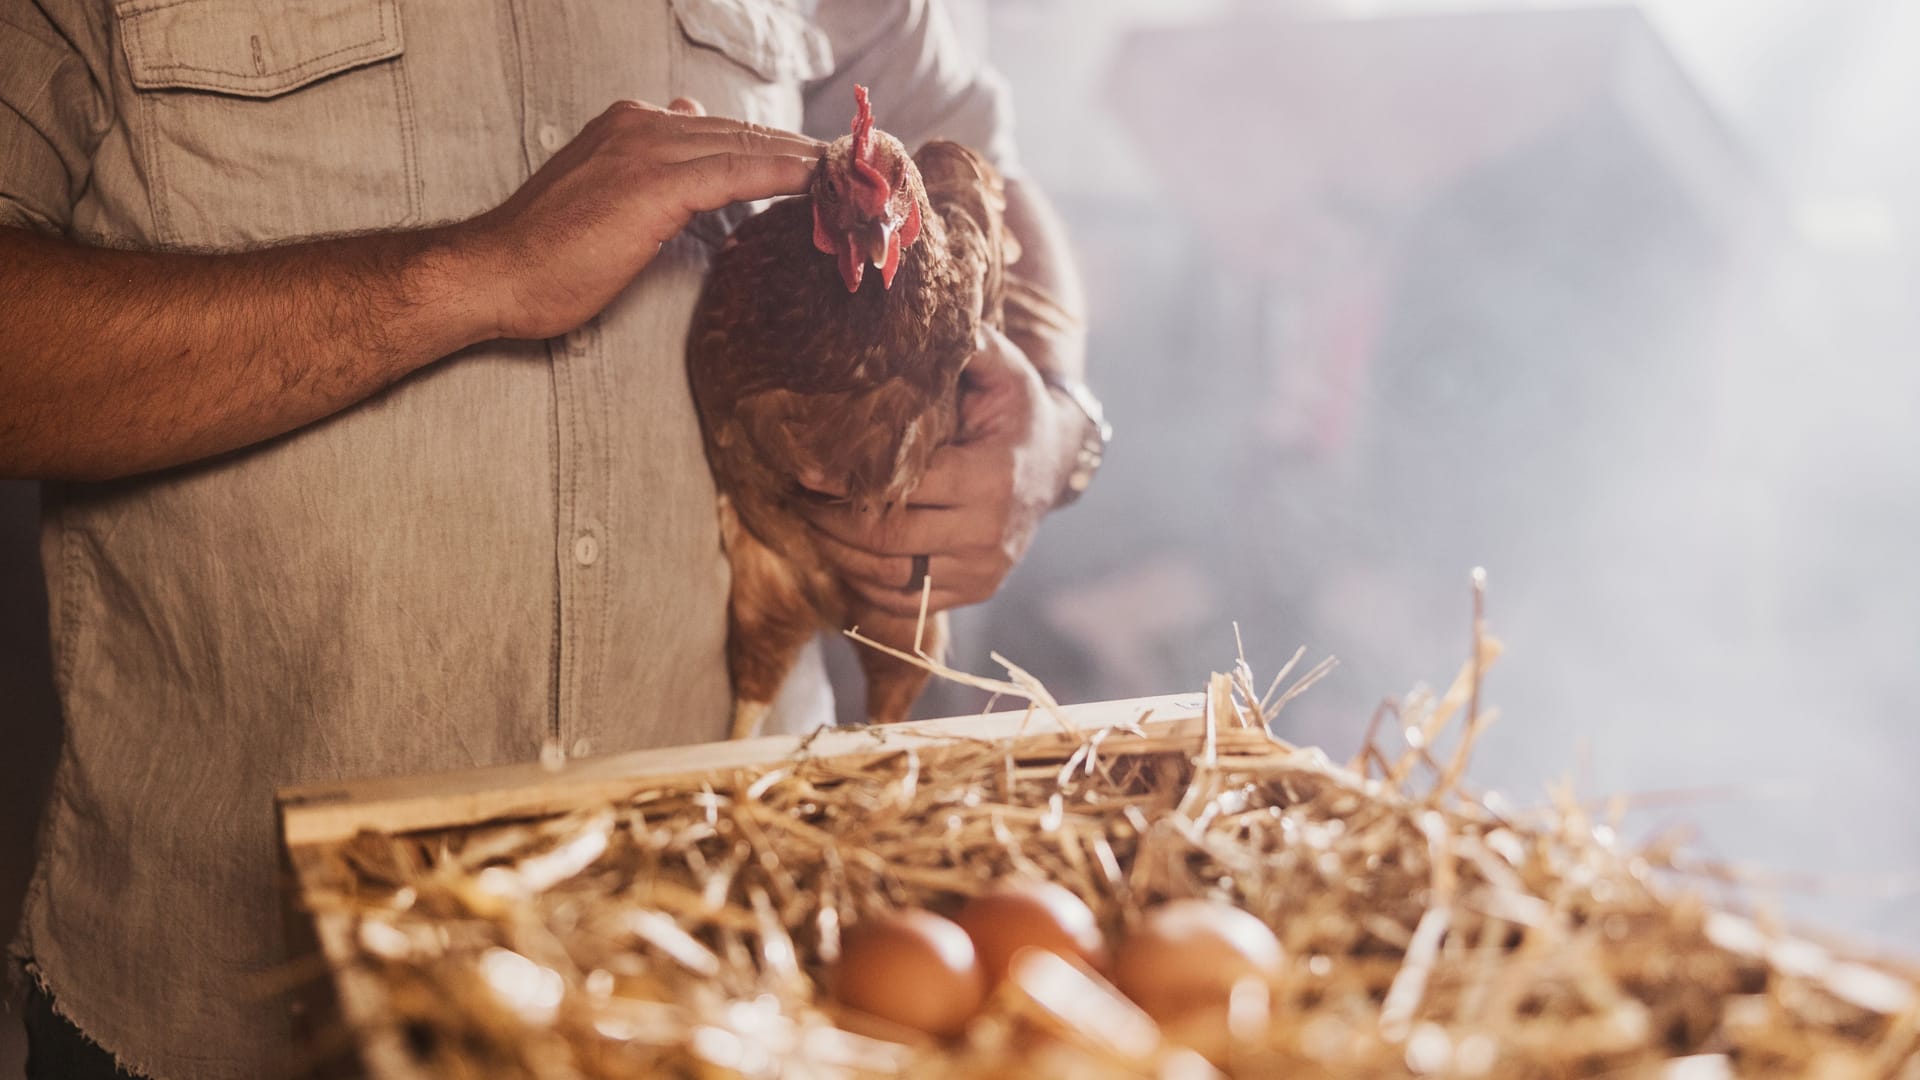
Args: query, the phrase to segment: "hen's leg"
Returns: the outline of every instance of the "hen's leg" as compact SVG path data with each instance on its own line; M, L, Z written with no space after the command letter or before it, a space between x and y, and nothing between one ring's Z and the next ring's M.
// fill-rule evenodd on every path
M891 723L906 719L929 677L926 670L856 642L856 651L867 683L867 716L870 723ZM908 653L913 653L918 620L914 617L900 617L876 611L855 608L849 619L863 636ZM937 660L943 656L948 640L948 617L943 611L928 617L920 649Z
M756 735L782 685L804 647L817 630L819 618L801 586L798 570L742 527L724 498L721 510L723 538L732 571L727 650L735 703L732 737L738 739Z

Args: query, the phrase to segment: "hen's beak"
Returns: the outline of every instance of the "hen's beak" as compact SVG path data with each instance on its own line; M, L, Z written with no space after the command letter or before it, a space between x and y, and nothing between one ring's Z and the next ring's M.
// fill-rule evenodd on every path
M889 220L864 222L845 234L846 246L839 250L840 270L850 292L857 291L868 264L880 272L883 287L889 288L899 267L903 236L899 223Z
M872 266L876 268L883 268L887 263L890 252L890 243L896 227L891 221L882 221L867 237L868 256Z

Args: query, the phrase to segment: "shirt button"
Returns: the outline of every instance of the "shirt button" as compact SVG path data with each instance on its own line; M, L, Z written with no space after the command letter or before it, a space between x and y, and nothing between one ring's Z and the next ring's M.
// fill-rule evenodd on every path
M564 343L569 350L578 353L586 351L591 335L590 331L585 325L568 332L564 336Z
M597 561L598 553L598 544L596 538L590 534L583 534L577 538L573 549L576 562L582 566L591 566Z
M541 146L550 152L558 150L564 143L564 135L560 128L552 124L543 124L538 131L538 140Z
M572 745L571 756L575 758L579 758L589 756L592 751L592 743L588 740L584 738L578 740Z

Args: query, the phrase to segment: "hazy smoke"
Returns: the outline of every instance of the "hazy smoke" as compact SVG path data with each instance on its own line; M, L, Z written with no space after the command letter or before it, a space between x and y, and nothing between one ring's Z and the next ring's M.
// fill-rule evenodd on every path
M1494 625L1511 647L1489 690L1504 712L1475 773L1522 804L1570 774L1583 792L1737 788L1640 815L1637 829L1691 822L1710 852L1830 878L1827 893L1785 897L1788 908L1840 930L1920 946L1920 789L1907 779L1920 739L1909 719L1920 633L1912 554L1920 548L1920 312L1914 222L1920 7L1884 2L1684 0L1613 10L1532 5L1504 19L1418 2L1344 5L1361 16L1423 15L1337 30L1288 28L1289 6L1004 2L988 5L989 49L1017 91L1027 163L1067 210L1093 276L1097 379L1121 434L1096 494L1054 521L1008 596L963 622L963 660L983 668L988 646L1018 657L1065 697L1088 698L1186 689L1232 656L1231 620L1242 623L1255 667L1273 667L1299 643L1343 657L1342 672L1288 722L1296 736L1350 751L1373 701L1418 679L1444 681L1467 652L1467 568L1491 569ZM1445 88L1511 78L1542 114L1525 124L1499 95L1448 116ZM1204 19L1270 62L1213 44L1216 70L1180 71ZM1383 87L1414 83L1450 128L1411 122ZM1263 163L1252 172L1208 171L1242 158ZM1478 139L1468 161L1430 165Z

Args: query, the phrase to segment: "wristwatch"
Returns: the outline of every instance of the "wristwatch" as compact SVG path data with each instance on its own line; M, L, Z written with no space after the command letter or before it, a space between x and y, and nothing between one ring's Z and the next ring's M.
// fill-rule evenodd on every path
M1078 500L1090 486L1101 465L1112 436L1112 429L1105 417L1101 403L1082 381L1058 378L1042 372L1043 381L1048 387L1059 391L1083 413L1089 422L1072 471L1056 506L1066 506Z

